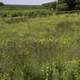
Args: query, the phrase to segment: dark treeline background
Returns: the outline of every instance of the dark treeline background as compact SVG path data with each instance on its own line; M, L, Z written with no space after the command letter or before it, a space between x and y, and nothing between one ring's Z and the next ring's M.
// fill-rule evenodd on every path
M58 10L59 11L64 11L69 10L67 11L72 10L79 10L80 8L80 0L60 0L52 2L42 4L42 5L5 5L4 3L0 2L0 7L4 7L6 6L8 10L9 9L20 9L18 8L22 9L20 8L24 9L28 8L29 9L50 9L52 11ZM0 8L0 9L1 9L2 8ZM4 8L4 9L5 9L6 8Z
M57 1L43 4L42 6L49 8L52 10L55 10L56 9L60 11L69 10L79 10L80 8L80 0L59 0Z

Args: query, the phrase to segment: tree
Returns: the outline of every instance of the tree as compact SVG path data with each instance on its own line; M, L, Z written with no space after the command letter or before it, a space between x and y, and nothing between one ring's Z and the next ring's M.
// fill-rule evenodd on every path
M68 8L68 10L74 10L76 7L76 0L66 0Z
M1 2L0 1L0 6L3 6L5 4Z
M58 0L58 5L59 7L58 8L62 10L64 9L64 10L73 10L76 9L76 2L77 2L76 0ZM60 8L60 7L62 7ZM62 8L62 9L61 9Z
M67 10L67 4L66 0L58 0L57 7L58 12L59 11L63 11Z
M76 0L76 9L79 10L80 10L80 0Z
M51 2L43 4L42 6L50 9L51 10L55 10L56 8L56 1L52 2Z

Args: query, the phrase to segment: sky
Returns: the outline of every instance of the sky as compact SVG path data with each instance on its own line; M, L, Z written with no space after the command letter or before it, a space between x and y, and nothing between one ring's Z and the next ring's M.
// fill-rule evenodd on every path
M39 5L43 3L51 2L55 0L0 0L0 2L2 2L6 4L19 4L22 5L20 4L25 5Z

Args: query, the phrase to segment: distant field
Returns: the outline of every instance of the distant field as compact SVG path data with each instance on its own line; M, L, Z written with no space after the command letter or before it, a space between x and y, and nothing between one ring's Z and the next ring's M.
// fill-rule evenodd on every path
M0 16L0 80L80 80L80 14L74 13L70 14L55 14L44 16L31 17L31 18L23 16ZM10 11L9 12L10 14Z

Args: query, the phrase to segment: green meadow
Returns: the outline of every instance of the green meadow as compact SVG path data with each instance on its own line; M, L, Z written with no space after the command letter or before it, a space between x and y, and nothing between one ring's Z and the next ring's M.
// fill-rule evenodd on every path
M2 11L3 13L0 12L1 16L0 17L0 80L80 80L80 14L76 13L66 14L67 13L61 14L52 14L52 12L48 11L46 13L46 8L44 12L43 10L41 11L37 10L37 12L33 10L34 11L30 11L30 13L26 13L21 11L17 13L13 11ZM30 16L28 15L24 15L24 13L26 14L30 14ZM39 14L35 14L33 13L38 13L39 11Z

